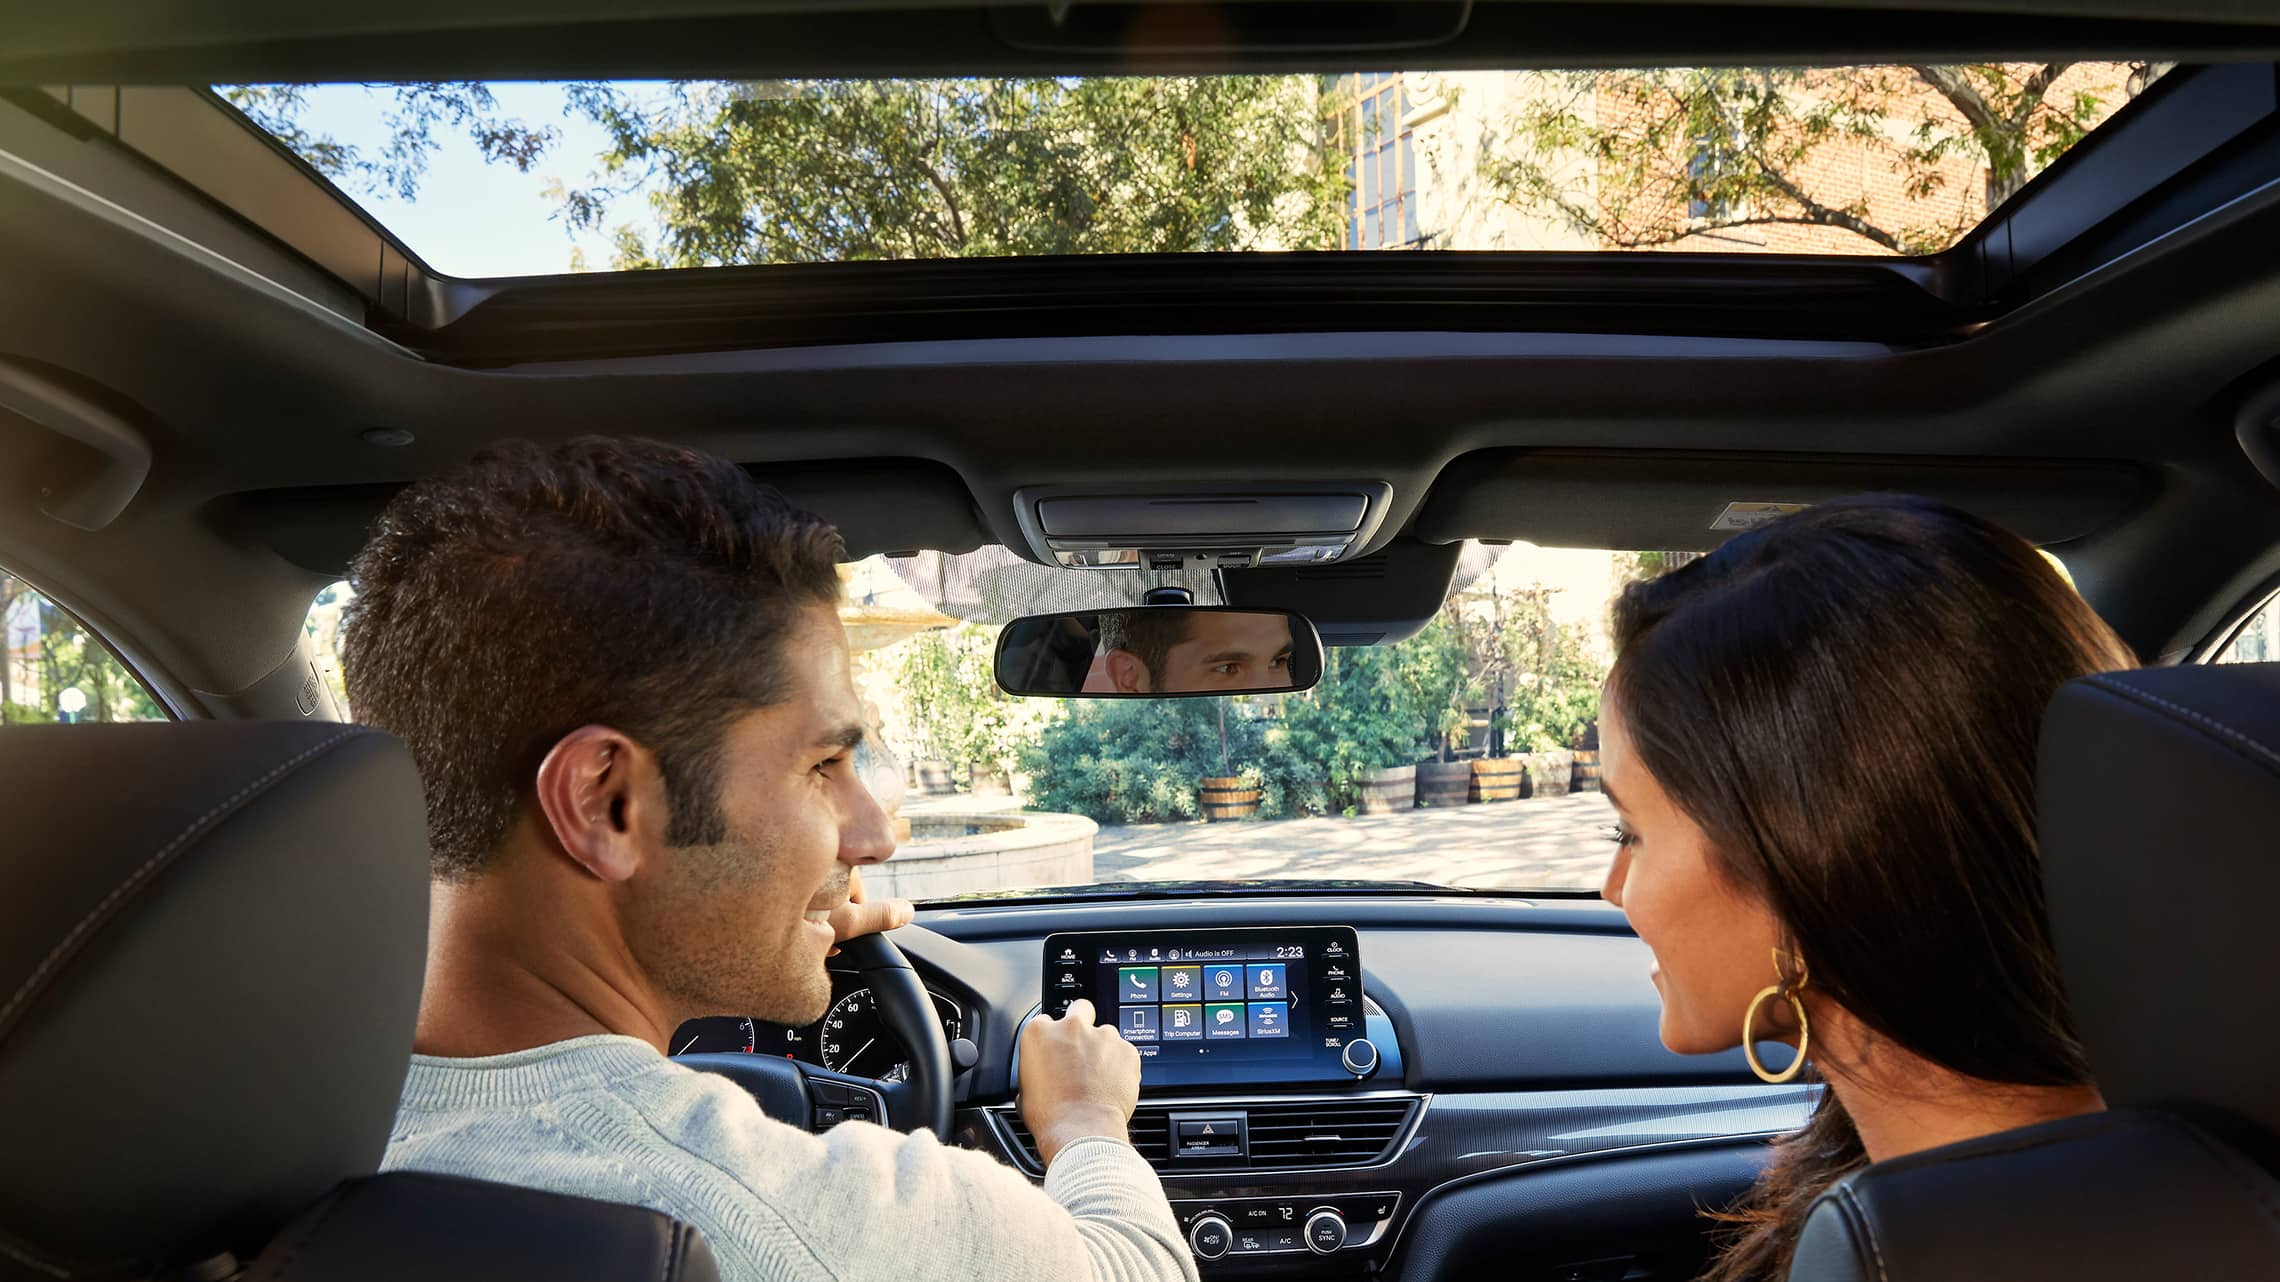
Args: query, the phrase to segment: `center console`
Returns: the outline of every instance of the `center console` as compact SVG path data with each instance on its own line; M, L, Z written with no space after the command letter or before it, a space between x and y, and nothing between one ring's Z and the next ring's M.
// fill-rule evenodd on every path
M1191 1250L1211 1271L1289 1265L1330 1255L1367 1269L1389 1246L1402 1194L1369 1181L1373 1169L1390 1162L1419 1122L1425 1101L1399 1089L1400 1055L1390 1023L1365 992L1357 931L1347 925L1055 933L1043 941L1040 1014L1059 1017L1079 998L1092 1004L1096 1021L1116 1028L1141 1056L1141 1100L1131 1123L1134 1144L1160 1173ZM1034 1173L1034 1149L1014 1109L998 1111L995 1118Z

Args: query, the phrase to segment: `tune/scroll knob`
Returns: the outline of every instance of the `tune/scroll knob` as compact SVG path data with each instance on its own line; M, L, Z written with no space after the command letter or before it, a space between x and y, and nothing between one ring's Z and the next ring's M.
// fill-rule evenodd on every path
M1226 1256L1232 1245L1232 1226L1223 1215L1208 1212L1196 1217L1191 1224L1188 1239L1191 1250L1199 1260L1214 1261Z
M1324 1255L1335 1253L1345 1245L1347 1234L1345 1222L1337 1210L1322 1208L1309 1215L1304 1225L1304 1237L1308 1250Z
M1379 1052L1372 1042L1365 1038L1356 1038L1345 1045L1340 1055L1341 1064L1349 1072L1358 1077L1368 1077L1376 1072L1380 1062Z

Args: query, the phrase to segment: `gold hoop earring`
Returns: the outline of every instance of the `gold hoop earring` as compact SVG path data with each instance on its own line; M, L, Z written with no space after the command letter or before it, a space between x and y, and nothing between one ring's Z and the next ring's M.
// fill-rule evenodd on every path
M1758 992L1746 1010L1742 1035L1742 1047L1748 1064L1757 1077L1770 1084L1786 1083L1796 1078L1805 1064L1810 1044L1809 1022L1800 995L1809 982L1809 974L1802 966L1794 985L1782 976L1781 953L1776 949L1772 955L1778 982ZM1800 1037L1795 1060L1778 1073L1768 1070L1758 1058L1754 1046L1754 1020L1759 1008L1769 997L1778 997L1788 1001L1800 1027Z

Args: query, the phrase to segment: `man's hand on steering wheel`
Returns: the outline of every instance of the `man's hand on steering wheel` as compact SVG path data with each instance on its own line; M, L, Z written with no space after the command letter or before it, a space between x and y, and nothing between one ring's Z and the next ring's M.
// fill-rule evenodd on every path
M858 936L894 930L911 923L915 909L909 900L894 898L872 901L867 898L858 869L849 869L849 900L833 910L829 916L836 940L842 942ZM838 949L834 948L829 955L837 955Z

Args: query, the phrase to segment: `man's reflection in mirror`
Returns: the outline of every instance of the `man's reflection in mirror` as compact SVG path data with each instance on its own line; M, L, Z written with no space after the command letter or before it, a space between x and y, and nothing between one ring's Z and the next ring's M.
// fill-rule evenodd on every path
M1226 612L1140 609L1102 613L1095 656L1082 688L1087 693L1178 694L1291 688L1294 645L1288 616L1277 613Z

